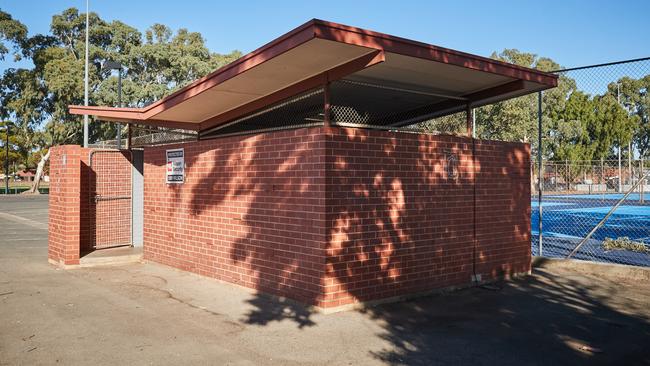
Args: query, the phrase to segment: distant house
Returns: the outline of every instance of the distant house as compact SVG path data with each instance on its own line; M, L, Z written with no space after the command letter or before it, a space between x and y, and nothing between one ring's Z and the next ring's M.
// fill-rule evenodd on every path
M30 182L34 180L35 174L33 171L29 170L23 170L16 173L16 176L20 178L21 180Z

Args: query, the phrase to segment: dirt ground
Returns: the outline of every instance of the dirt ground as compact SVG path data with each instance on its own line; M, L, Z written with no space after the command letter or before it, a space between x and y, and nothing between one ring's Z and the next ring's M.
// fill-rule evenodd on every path
M271 299L237 287L151 263L69 270L61 270L47 264L47 196L31 197L0 197L0 365L109 365L117 364L140 365L192 364L205 365L438 365L509 365L650 364L650 275L643 271L626 272L625 268L602 270L598 267L552 265L536 269L531 276L485 288L475 288L398 303L327 315L310 312L289 302Z

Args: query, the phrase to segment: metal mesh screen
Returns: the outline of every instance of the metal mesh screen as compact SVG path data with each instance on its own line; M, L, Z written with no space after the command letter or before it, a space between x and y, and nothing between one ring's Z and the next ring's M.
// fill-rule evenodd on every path
M121 150L97 150L91 152L90 159L89 181L90 185L90 205L91 241L93 248L99 249L132 244L132 179L131 155L129 151Z
M275 104L271 106L216 127L201 134L201 137L222 136L245 133L255 133L283 129L305 127L316 125L322 125L324 120L324 100L323 89L319 88L296 96Z
M458 134L465 132L465 112L443 117L439 117L438 104L450 98L435 91L410 89L402 87L375 84L345 79L331 83L331 120L334 125L390 129L397 129L421 132Z
M415 127L429 133L463 134L466 134L467 113L464 111L449 115L426 120L415 125Z
M198 135L196 131L174 129L159 127L147 126L131 124L131 147L140 147L175 143L196 140ZM95 142L88 145L92 148L107 149L118 149L117 139L110 139ZM121 148L127 147L127 135L125 126L122 124L116 124L122 127L123 130L121 142Z
M384 85L380 85L344 79L330 83L330 122L334 125L364 128L374 128L423 133L438 133L461 134L465 132L465 112L441 117L437 104L450 98L432 91L414 90ZM319 126L324 123L324 90L320 88L293 97L243 117L233 120L202 133L201 138L247 133L255 133L280 129Z
M134 125L132 128L132 140L131 138L132 147L139 147L157 145L174 143L188 141L193 141L197 139L198 135L195 131L161 128L146 126Z

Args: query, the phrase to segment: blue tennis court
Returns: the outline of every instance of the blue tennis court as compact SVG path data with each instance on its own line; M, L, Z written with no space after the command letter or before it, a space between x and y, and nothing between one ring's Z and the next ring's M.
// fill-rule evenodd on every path
M543 196L542 206L543 210L543 255L551 257L566 257L571 251L609 211L624 194L574 194L572 195L553 195ZM618 208L603 226L580 249L575 258L595 261L610 262L644 266L650 266L650 254L625 250L604 250L603 245L604 238L615 238L627 237L636 242L643 243L650 248L650 195L644 194L645 201L640 202L639 193L632 193ZM533 197L531 204L532 209L531 220L532 228L533 255L537 255L538 247L538 229L539 217L537 197Z

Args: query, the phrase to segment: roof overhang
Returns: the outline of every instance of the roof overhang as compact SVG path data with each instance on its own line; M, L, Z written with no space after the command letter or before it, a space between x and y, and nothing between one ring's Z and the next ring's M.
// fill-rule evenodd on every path
M348 80L423 91L439 97L439 115L453 113L469 105L478 106L495 102L557 86L557 75L550 74L482 57L375 32L319 20L312 20L275 40L164 98L143 108L118 108L87 106L69 106L70 113L95 116L103 120L203 131L289 97L332 81L344 78Z

